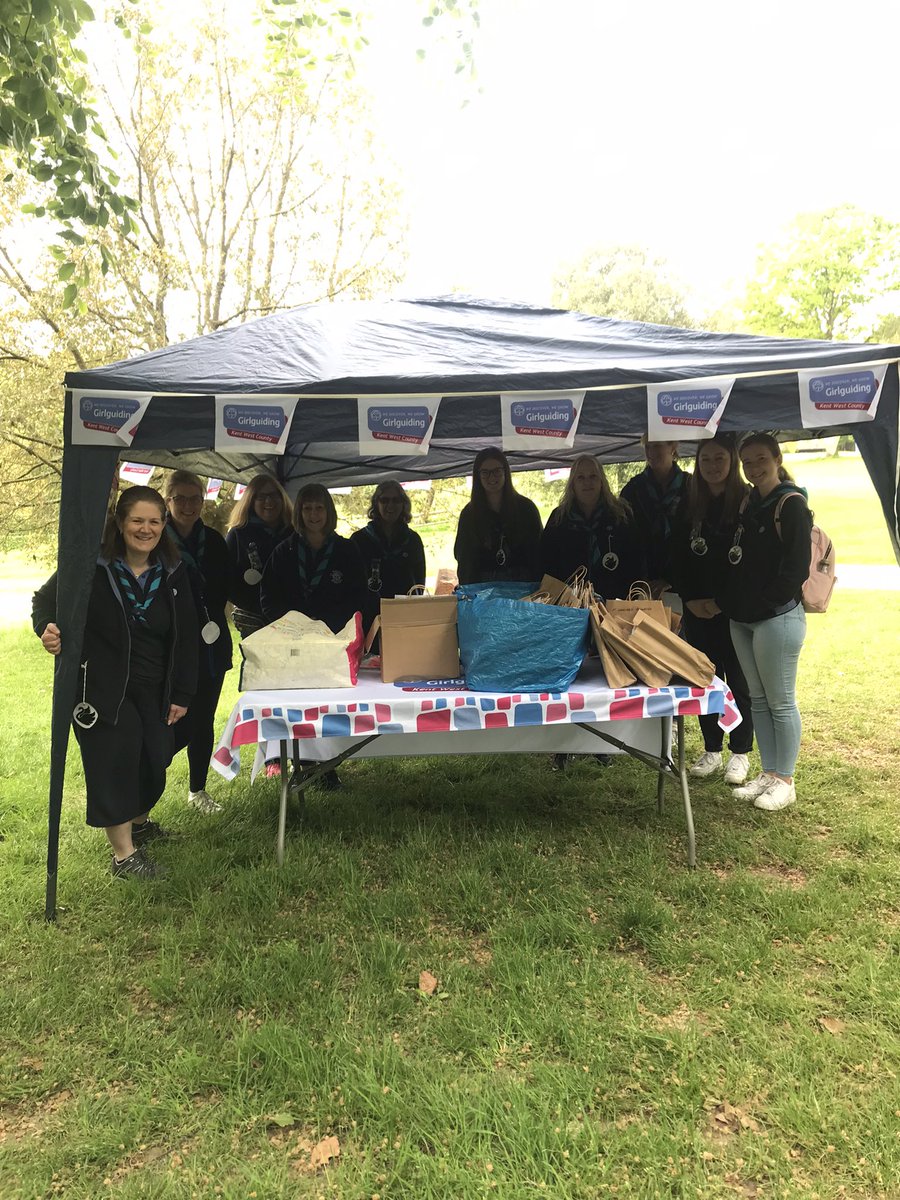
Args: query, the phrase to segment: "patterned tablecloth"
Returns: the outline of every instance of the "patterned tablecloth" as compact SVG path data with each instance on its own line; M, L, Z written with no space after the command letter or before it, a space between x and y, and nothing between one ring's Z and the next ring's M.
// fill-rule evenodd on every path
M236 703L212 759L212 767L229 780L240 772L240 747L282 740L363 737L379 734L415 734L510 729L565 723L599 723L661 717L720 714L719 725L727 732L742 720L728 686L717 677L707 689L685 686L608 688L598 660L588 660L570 692L514 693L510 694L473 692L452 681L386 684L373 672L361 671L357 688L325 690L290 690L246 692Z

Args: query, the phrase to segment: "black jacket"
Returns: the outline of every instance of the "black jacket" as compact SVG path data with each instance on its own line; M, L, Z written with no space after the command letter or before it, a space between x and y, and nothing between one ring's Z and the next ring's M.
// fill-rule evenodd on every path
M372 521L365 528L354 532L349 540L358 549L363 563L367 583L363 612L364 625L367 629L380 611L380 599L406 595L414 585L424 585L426 574L425 551L420 535L404 525L399 526L394 539L388 544L376 522Z
M225 540L229 556L230 570L228 599L238 608L261 616L260 585L247 583L243 575L254 565L254 560L259 564L257 569L261 572L275 547L291 535L292 530L289 525L274 530L260 522L251 520L246 525L228 530Z
M516 495L515 500L515 522L509 527L504 526L500 515L490 512L486 518L486 529L478 529L475 511L470 501L460 514L454 552L458 565L458 578L460 583L480 583L500 580L521 581L535 581L540 577L539 548L542 525L539 512L535 504L527 497Z
M789 490L797 491L796 487L782 485L763 500L755 489L751 493L749 502L739 521L742 531L740 543L741 555L739 564L730 566L722 588L713 598L730 619L744 623L766 620L790 609L800 602L802 586L809 574L811 551L810 539L812 520L805 498L793 496L785 501L781 511L781 537L775 530L774 513L779 496Z
M724 496L710 498L707 513L694 534L695 525L689 516L687 502L683 503L672 524L669 577L674 590L686 601L713 598L721 594L731 568L727 556L733 541L737 518L727 521L723 519ZM691 541L701 542L695 549L691 548ZM704 549L704 553L698 553L697 549Z
M647 567L642 544L634 524L629 520L619 521L603 506L589 524L572 514L561 516L559 507L552 512L540 540L540 574L548 573L563 581L582 566L586 567L594 590L604 599L626 598L633 582L647 578ZM618 564L603 566L603 559L610 554L617 556Z
M224 607L229 599L231 564L225 541L220 532L198 520L187 539L180 538L171 522L168 527L170 535L178 546L187 571L196 610L198 632L208 620L215 622L220 630L219 636L213 644L207 644L200 638L198 666L201 674L211 677L223 674L232 667L232 639ZM199 536L201 528L203 532L203 549L198 552Z
M334 633L340 632L356 611L362 612L365 600L366 580L363 563L358 550L349 540L334 534L331 539L332 550L325 570L314 589L309 586L314 580L323 555L328 552L328 542L313 558L306 585L302 580L299 568L299 554L305 544L296 532L280 543L272 553L264 569L260 592L263 615L268 622L274 621L289 611L298 611L313 619L325 622Z
M674 476L665 491L660 491L649 465L622 488L620 498L631 505L638 534L641 539L650 579L668 579L671 567L669 557L670 537L673 520L680 506L689 475L676 465Z
M113 571L108 563L101 559L97 565L92 585L80 658L81 664L77 696L94 706L102 720L115 725L128 683L130 670L131 636L127 614ZM165 720L171 703L188 708L196 690L198 633L195 609L184 565L180 562L164 573L158 600L169 604L171 620L166 677L163 692L161 717ZM49 622L57 623L57 577L56 573L33 595L32 622L36 635L41 636ZM66 628L60 628L61 638L66 639Z

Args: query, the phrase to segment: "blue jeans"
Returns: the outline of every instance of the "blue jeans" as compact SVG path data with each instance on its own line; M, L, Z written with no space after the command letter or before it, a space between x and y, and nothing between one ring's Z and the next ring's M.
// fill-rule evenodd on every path
M801 604L787 612L763 621L748 623L730 621L732 641L748 685L755 732L764 771L792 778L799 751L801 736L801 718L796 702L796 681L799 656L806 632L806 615Z

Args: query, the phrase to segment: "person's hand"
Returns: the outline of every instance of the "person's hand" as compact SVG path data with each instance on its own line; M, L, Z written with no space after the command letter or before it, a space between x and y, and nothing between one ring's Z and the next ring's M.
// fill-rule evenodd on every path
M710 619L721 611L711 598L702 598L704 599L691 600L686 602L687 609L698 619Z
M46 627L40 637L41 642L47 652L55 656L61 652L61 637L59 629L56 624L50 622Z
M177 705L173 703L170 706L167 720L167 724L170 726L174 724L182 718L187 713L187 707Z

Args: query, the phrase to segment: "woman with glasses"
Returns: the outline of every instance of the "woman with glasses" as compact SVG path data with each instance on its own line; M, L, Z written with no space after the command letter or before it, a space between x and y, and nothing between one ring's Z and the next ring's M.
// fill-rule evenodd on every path
M367 630L380 611L381 599L407 594L415 585L424 585L426 572L424 547L420 536L409 528L412 511L409 496L396 481L390 480L378 484L372 496L368 512L369 524L352 534L350 540L360 552L366 573L367 588L363 612L364 625Z
M515 490L507 457L498 448L488 447L476 456L473 468L471 499L460 514L454 548L460 584L505 580L534 582L539 579L539 546L542 529L540 514L535 504Z
M235 607L232 616L235 626L242 637L265 625L260 598L260 585L264 567L276 546L292 533L290 500L282 485L269 474L260 474L253 478L232 510L225 539L230 559L230 584L229 599Z
M205 790L214 740L214 718L225 675L232 665L232 644L225 613L229 592L230 570L228 553L223 536L201 520L205 490L198 476L190 471L176 470L167 479L164 494L168 515L169 532L187 568L196 610L199 631L197 692L187 717L175 730L175 753L186 746L189 766L188 803L205 815L221 812L221 805Z
M149 814L165 789L167 768L173 755L172 734L187 720L196 683L197 636L195 610L183 565L166 528L166 507L158 491L137 485L123 491L106 528L90 592L79 662L78 700L72 719L84 766L88 826L104 829L112 853L111 874L119 878L153 879L165 872L145 853L145 846L166 834ZM57 577L55 573L33 597L32 625L47 653L58 655L68 631L57 626Z

